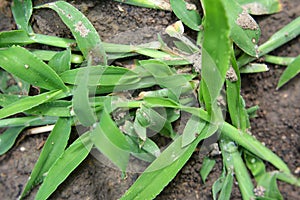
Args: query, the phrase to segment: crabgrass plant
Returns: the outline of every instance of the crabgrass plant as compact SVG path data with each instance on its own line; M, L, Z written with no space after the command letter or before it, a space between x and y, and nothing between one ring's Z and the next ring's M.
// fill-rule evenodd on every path
M291 172L283 160L253 137L250 133L249 117L254 116L257 107L245 108L244 98L240 95L241 83L240 73L251 73L269 70L265 63L251 63L258 58L264 57L266 62L288 65L278 84L279 88L298 73L300 57L292 58L282 58L266 54L299 35L300 19L299 17L273 35L269 40L259 46L260 28L250 15L269 14L280 11L281 6L278 0L261 1L243 0L221 1L200 0L203 11L203 18L194 4L188 4L182 0L173 0L161 7L157 6L166 1L124 1L127 3L159 9L172 10L180 20L166 28L166 32L174 42L173 47L168 46L159 35L158 41L139 45L123 45L102 42L94 27L84 15L67 2L59 1L38 6L33 8L30 0L19 1L14 0L12 10L18 30L0 32L0 41L1 90L0 99L0 127L7 129L0 135L0 154L2 155L10 149L25 128L27 133L51 131L19 199L24 198L34 186L41 185L34 199L47 199L68 176L87 156L93 150L99 151L125 174L130 164L129 160L133 157L149 164L142 174L121 198L122 200L143 199L154 199L175 176L191 156L200 142L210 137L215 137L223 159L223 172L212 187L213 199L230 199L234 176L244 199L283 199L277 187L277 180L300 186L300 181ZM29 22L32 14L32 9L46 9L55 11L73 34L74 40L34 33ZM205 155L200 173L204 182L216 162L211 156ZM190 117L181 133L174 131L172 123L179 120L182 113L189 113ZM136 59L133 68L108 65L113 59ZM198 38L196 44L184 36L183 24L198 32ZM170 138L172 142L162 151L149 132L163 138ZM63 50L56 51L33 49L26 46L34 43L58 47ZM79 136L72 144L68 145L72 126L81 127ZM277 169L271 172L266 170L265 161L271 164ZM179 66L193 66L190 72L185 72ZM39 90L33 95L29 95L29 91L33 87ZM143 55L144 60L137 60L136 55ZM226 113L230 118L230 123L225 120ZM15 84L7 84L9 80L14 80Z

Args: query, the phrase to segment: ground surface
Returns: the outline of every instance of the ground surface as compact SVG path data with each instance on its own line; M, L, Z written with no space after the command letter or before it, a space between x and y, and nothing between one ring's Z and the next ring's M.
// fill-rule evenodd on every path
M284 160L293 172L300 167L300 92L300 77L298 76L279 91L274 90L283 69L279 66L269 65L270 71L265 73L242 76L242 92L246 100L247 106L260 105L259 116L251 121L252 128L251 132ZM167 25L177 20L172 13L124 5L107 0L101 1L73 1L71 2L86 15L94 25L103 40L121 43L142 43L148 41ZM102 200L118 199L139 175L130 173L125 181L121 179L121 173L98 162L94 157L90 155L57 190L49 199L79 199ZM4 156L0 157L0 197L5 200L16 199L22 190L38 157L40 150L36 148L46 139L47 134L26 137L19 145L15 147ZM175 178L156 199L160 200L177 199L195 200L200 199L212 199L210 187L220 174L222 167L221 157L216 159L218 163L213 170L205 184L200 179L199 170L202 162L199 153L194 153L191 159ZM300 4L295 1L283 1L283 12L270 16L257 17L262 31L262 37L261 42L266 41L273 33L298 16L300 12ZM33 23L35 32L64 37L70 37L71 33L54 13L48 10L34 11ZM13 22L11 13L8 8L10 1L0 0L0 31L13 29L17 28ZM288 56L296 56L300 54L300 39L299 37L272 53L273 55ZM300 195L299 188L283 183L279 183L279 187L285 199L297 199ZM231 199L242 199L236 185ZM33 3L37 5L47 1L38 0ZM34 190L27 199L34 199ZM20 151L21 147L25 147L25 151ZM118 8L119 4L123 11Z

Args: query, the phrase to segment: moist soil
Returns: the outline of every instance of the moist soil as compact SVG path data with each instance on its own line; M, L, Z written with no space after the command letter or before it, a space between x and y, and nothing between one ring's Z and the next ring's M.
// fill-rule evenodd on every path
M251 120L252 134L283 159L295 175L299 177L300 155L300 79L299 75L279 90L274 89L285 67L274 65L268 65L270 69L267 73L242 75L242 93L246 101L247 107L259 105L258 116ZM110 0L100 1L69 1L88 17L95 27L103 41L128 44L136 44L148 42L155 39L156 35L168 25L176 21L176 17L170 12L159 11L150 9L136 7L114 2ZM93 156L89 156L65 181L49 199L77 199L102 200L118 199L138 177L139 173L128 173L126 179L122 179L121 172L105 165ZM41 146L47 138L47 133L25 137L6 154L0 158L0 195L3 200L17 199L26 183L41 150ZM217 164L204 184L201 179L199 173L202 163L203 155L196 151L191 158L183 168L156 199L160 200L183 199L188 200L205 199L212 199L211 186L221 173L222 169L222 157L216 157ZM275 32L300 15L300 2L284 0L283 5L283 11L274 15L255 17L261 27L262 33L261 43L265 41ZM34 10L32 21L34 32L63 37L72 37L71 33L52 10ZM0 31L16 29L10 9L11 1L0 0ZM300 37L296 38L270 54L281 56L296 56L300 54ZM299 188L282 182L277 182L284 199L295 200L299 198L300 194ZM242 199L237 184L234 184L231 199ZM33 199L37 189L34 189L26 199ZM195 40L195 33L187 29L187 34ZM38 5L49 1L36 0L33 5ZM268 170L273 170L272 166L268 166Z

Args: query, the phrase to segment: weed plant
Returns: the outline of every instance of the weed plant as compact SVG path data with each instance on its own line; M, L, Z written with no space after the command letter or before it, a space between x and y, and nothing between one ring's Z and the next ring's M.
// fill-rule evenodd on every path
M284 199L277 187L277 180L300 186L300 181L291 172L283 160L262 144L251 135L249 117L254 116L258 106L247 108L241 95L241 73L253 73L269 70L265 63L252 63L259 58L265 58L265 62L288 65L278 84L278 89L300 71L300 57L285 58L268 55L271 51L298 36L300 32L300 17L297 18L277 32L267 41L259 47L260 29L251 15L270 14L280 12L281 6L278 0L259 1L249 0L214 1L202 0L203 17L199 13L197 7L182 0L170 0L170 5L164 1L130 0L124 2L134 5L173 11L180 21L165 28L165 32L173 41L173 46L168 46L159 35L158 41L139 45L123 45L102 42L94 27L84 15L67 2L59 1L38 6L33 8L31 0L18 1L14 0L12 10L18 30L0 32L0 73L1 79L0 108L0 127L7 129L0 136L0 155L6 153L13 145L20 134L26 129L27 133L51 131L20 197L22 200L35 186L41 185L34 199L47 199L56 189L87 156L92 149L100 152L126 175L132 157L148 163L148 166L136 181L121 198L123 200L144 199L154 199L175 176L188 160L201 142L213 137L220 148L224 168L219 178L212 186L213 199L229 199L235 176L243 199ZM30 21L33 9L47 9L55 11L73 34L74 40L34 33ZM205 155L200 173L204 182L216 162L213 157ZM120 67L107 64L120 58L135 59L134 66L128 67ZM174 130L174 122L178 121L183 113L189 113L190 116L181 133ZM59 51L42 50L27 47L33 43L59 47L63 50ZM198 33L197 43L185 37L183 24ZM161 138L168 138L172 141L164 150L154 141L153 133ZM71 145L67 146L72 127L80 127L79 136ZM266 170L265 161L271 164L277 169L271 172ZM37 88L38 92L34 96L29 95L30 88ZM138 61L136 55L143 55L146 59ZM14 80L17 84L7 85L8 80ZM184 69L192 69L187 74Z

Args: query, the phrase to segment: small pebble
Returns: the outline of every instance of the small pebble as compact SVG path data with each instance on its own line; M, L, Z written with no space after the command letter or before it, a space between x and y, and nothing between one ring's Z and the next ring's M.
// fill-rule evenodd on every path
M27 149L24 147L20 147L20 151L23 152Z

